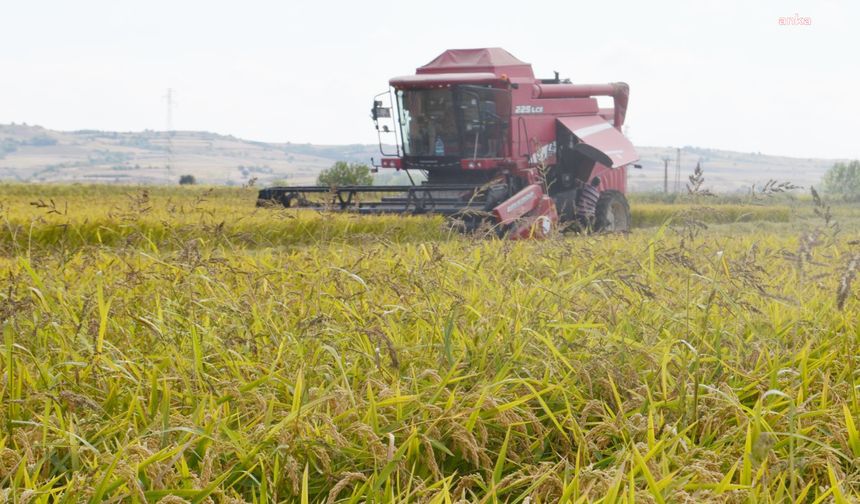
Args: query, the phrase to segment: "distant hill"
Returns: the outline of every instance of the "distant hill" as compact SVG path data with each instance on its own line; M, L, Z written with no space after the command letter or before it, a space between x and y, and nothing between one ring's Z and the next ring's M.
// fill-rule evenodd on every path
M689 176L699 161L704 171L705 187L721 192L746 191L754 184L759 186L771 179L779 181L788 181L800 186L820 185L823 174L840 159L798 158L721 150L687 146L681 149L681 166L680 187L683 192ZM672 190L674 186L677 152L675 148L637 146L643 170L631 170L629 176L629 184L632 190L641 191L662 191L664 176L664 158L669 157L669 189Z
M170 133L153 131L133 132L113 132L86 130L66 132L55 131L36 126L0 125L0 179L33 182L57 182L62 181L132 183L174 183L183 174L191 174L202 183L240 185L252 178L256 178L262 183L281 181L297 184L312 183L321 169L331 166L335 160L368 162L371 156L378 155L376 146L363 145L333 146L302 144L255 142L207 132L179 131ZM168 173L168 158L171 166Z
M191 174L201 183L224 185L240 185L255 177L260 185L282 182L295 185L313 183L319 171L338 161L368 162L371 157L379 157L377 145L323 145L257 142L207 132L179 131L170 133L153 131L133 132L113 132L86 130L62 132L31 125L0 125L0 180L28 182L92 182L146 184L176 183L180 175ZM774 179L802 185L819 184L823 174L836 161L825 159L803 159L709 149L687 146L681 150L681 189L698 161L705 170L706 187L721 191L744 190L752 184ZM663 157L670 157L670 191L674 186L675 150L671 148L638 146L643 170L631 170L629 181L631 190L663 190Z

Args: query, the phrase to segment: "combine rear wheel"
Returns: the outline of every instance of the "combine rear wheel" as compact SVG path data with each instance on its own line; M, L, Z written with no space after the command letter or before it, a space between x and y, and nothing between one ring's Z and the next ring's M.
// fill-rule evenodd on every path
M595 230L599 232L629 232L631 225L631 218L629 205L624 195L620 192L613 190L608 190L601 193L596 206L596 217Z

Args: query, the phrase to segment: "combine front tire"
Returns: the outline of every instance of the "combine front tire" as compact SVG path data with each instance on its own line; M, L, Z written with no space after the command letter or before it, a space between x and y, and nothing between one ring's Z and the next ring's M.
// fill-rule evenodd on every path
M608 190L601 193L596 206L596 215L595 230L599 232L629 232L631 225L631 216L628 202L622 193L614 190Z

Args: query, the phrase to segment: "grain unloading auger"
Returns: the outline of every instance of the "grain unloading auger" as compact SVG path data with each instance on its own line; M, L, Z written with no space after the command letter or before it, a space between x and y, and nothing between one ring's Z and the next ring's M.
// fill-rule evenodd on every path
M627 168L639 158L633 146L621 131L627 109L629 89L626 83L586 85L558 79L535 79L531 66L499 48L447 50L413 75L391 78L389 91L376 96L371 114L380 138L381 161L374 168L424 172L426 180L406 186L271 187L260 190L258 204L280 203L288 207L306 204L311 193L330 195L333 209L369 214L386 213L436 213L459 218L470 228L488 221L509 238L546 235L556 224L577 220L576 201L581 188L595 177L599 178L595 228L606 230L626 230L630 223L629 207L625 197ZM612 97L613 108L599 108L597 96ZM364 199L367 193L376 193L381 197Z

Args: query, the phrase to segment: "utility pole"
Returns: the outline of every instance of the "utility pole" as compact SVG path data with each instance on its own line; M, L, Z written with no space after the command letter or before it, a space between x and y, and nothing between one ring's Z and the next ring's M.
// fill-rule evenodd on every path
M167 159L166 168L168 183L169 185L172 180L171 174L173 162L173 110L174 106L173 93L173 88L168 88L164 97L166 101L166 124L167 146Z
M668 156L664 156L662 159L664 163L664 194L668 194L668 167L669 161L672 159Z

